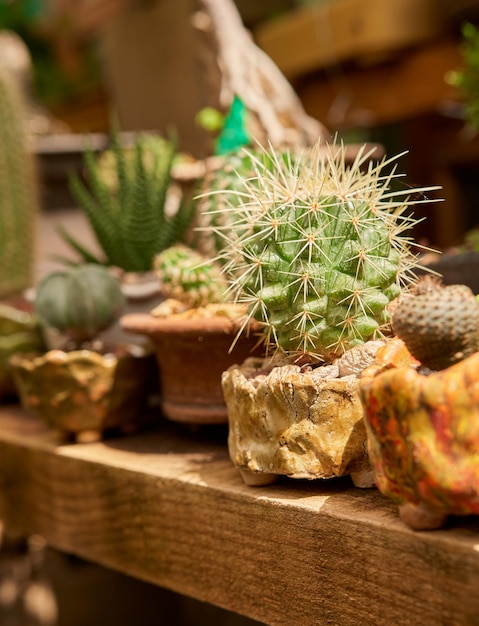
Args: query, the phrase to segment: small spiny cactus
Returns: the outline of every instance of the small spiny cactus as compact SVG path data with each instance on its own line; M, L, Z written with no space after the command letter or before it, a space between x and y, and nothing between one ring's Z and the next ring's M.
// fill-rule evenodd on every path
M410 251L410 238L405 234L416 222L406 211L419 200L412 199L410 190L391 191L391 183L396 176L395 165L389 174L384 171L395 159L386 160L373 164L370 159L371 153L362 148L351 165L346 164L345 147L334 145L319 146L301 155L279 156L271 151L269 165L251 155L255 173L253 178L242 180L242 191L231 193L235 216L234 225L215 229L228 243L220 254L225 273L232 284L231 290L235 301L248 305L250 317L264 323L266 343L289 353L310 353L326 361L367 340L381 338L389 329L388 304L398 296L402 286L413 280L417 257Z
M54 328L68 336L77 345L93 340L102 330L107 328L119 317L125 306L125 298L121 289L119 280L104 267L93 264L85 264L66 271L53 272L45 277L38 286L35 299L35 311L39 318L47 327Z
M423 366L433 370L442 370L479 350L479 304L470 288L465 285L442 285L440 281L430 276L425 276L408 292L402 295L392 313L392 327L397 336L402 339L411 353Z
M163 292L166 296L180 301L190 308L200 307L212 303L220 302L224 299L227 288L227 284L217 264L211 261L205 261L204 257L196 251L181 244L177 244L157 255L154 261L154 269L161 283Z

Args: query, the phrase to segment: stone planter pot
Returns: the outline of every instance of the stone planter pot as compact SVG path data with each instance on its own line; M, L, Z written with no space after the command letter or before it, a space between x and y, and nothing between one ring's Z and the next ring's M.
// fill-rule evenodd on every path
M360 390L365 413L369 452L377 485L381 492L398 502L400 516L406 524L415 529L431 529L441 527L449 515L479 515L479 380L477 374L479 370L479 352L444 370L428 375L421 374L416 368L404 363L393 369L375 365L365 371L360 382Z
M156 317L152 315L133 314L122 317L121 324L124 330L133 333L139 333L147 336L153 344L159 367L159 375L162 413L170 420L192 424L227 424L228 418L221 386L221 373L235 362L241 361L254 352L258 339L253 333L243 333L231 348L241 326L242 320L220 315L213 315L208 317L173 315L165 317Z
M16 390L9 358L16 353L26 353L34 351L40 351L44 349L44 341L35 316L30 313L6 304L0 304L0 401L12 399L16 398Z
M89 350L67 351L51 350L42 356L16 354L10 360L22 407L43 419L50 426L60 431L65 438L72 438L78 442L97 440L110 430L129 432L137 429L141 423L150 388L153 356L136 350L119 355L109 354L104 355Z
M357 377L353 375L338 377L337 366L321 367L304 372L299 365L287 365L268 368L267 361L250 357L240 366L234 365L223 374L222 383L229 416L229 429L228 446L231 459L248 485L264 485L273 482L281 475L297 478L314 479L350 475L357 486L373 487L372 474L366 448L366 435Z

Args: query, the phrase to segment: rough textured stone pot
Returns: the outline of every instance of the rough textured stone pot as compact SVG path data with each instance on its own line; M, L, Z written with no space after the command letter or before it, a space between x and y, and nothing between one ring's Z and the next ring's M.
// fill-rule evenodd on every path
M44 342L36 317L32 314L28 312L6 304L0 304L0 400L6 400L16 398L16 390L11 367L9 360L12 355L16 353L25 353L35 351L40 351L44 349Z
M296 478L331 478L336 476L351 475L357 486L373 487L371 470L366 448L366 434L358 388L358 378L353 375L338 377L337 366L321 367L304 372L299 365L285 365L268 368L265 360L250 357L241 366L235 365L223 373L222 384L229 415L229 431L228 444L230 457L248 485L263 485L273 482L280 474Z
M360 388L368 434L368 447L377 485L381 492L399 503L399 515L407 525L416 529L430 529L442 526L449 515L479 514L479 352L448 368L428 375L423 375L411 364L413 360L403 346L404 359L396 367L372 366L365 371L360 381Z
M214 315L208 317L173 315L165 317L156 317L152 315L132 314L124 316L121 320L123 329L133 333L140 333L149 337L154 347L159 367L159 371L162 413L170 420L193 424L212 424L227 423L228 417L221 386L221 373L235 362L242 361L255 349L258 339L253 333L242 333L232 347L242 323L242 319L232 319L226 316Z
M71 437L78 441L95 440L101 438L105 432L113 429L127 431L136 430L141 420L151 383L152 355L147 355L138 348L120 355L108 354L103 355L90 350L80 350L68 352L53 349L41 356L16 354L11 359L13 373L22 406L40 417L50 426L58 430L66 437Z

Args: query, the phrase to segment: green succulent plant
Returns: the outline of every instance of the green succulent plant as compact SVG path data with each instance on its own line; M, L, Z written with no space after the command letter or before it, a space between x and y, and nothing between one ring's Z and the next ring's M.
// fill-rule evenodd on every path
M273 348L290 353L307 353L326 360L368 340L380 338L390 330L388 304L397 297L402 287L414 279L414 268L418 263L417 255L411 252L411 239L406 232L417 222L407 210L414 204L429 200L412 198L410 190L392 191L391 184L396 175L395 158L373 164L370 153L363 146L352 164L347 165L345 148L334 144L315 148L293 158L269 152L269 163L265 166L264 159L251 157L256 171L254 178L241 181L242 191L232 194L231 204L235 214L234 228L217 226L216 231L227 243L220 254L233 300L248 305L249 317L263 322L265 342Z
M41 323L50 328L54 328L69 337L76 347L84 342L92 341L103 330L107 328L119 317L125 306L125 298L122 292L119 280L107 268L94 264L85 264L63 271L58 271L50 273L39 283L35 298L35 311Z
M172 199L172 168L177 154L175 141L158 138L156 142L150 137L138 135L130 148L122 146L118 132L114 132L107 160L96 157L92 150L87 149L84 154L87 184L76 174L71 175L71 190L77 202L86 215L105 256L102 260L89 251L70 234L61 228L61 234L80 255L83 262L107 264L118 267L127 272L146 272L151 270L155 255L182 239L195 214L195 203L190 195L182 193L175 196L179 198L177 207L170 211L167 203Z
M462 28L462 41L460 49L463 57L463 67L461 70L451 71L446 74L446 82L456 87L463 98L465 103L465 116L466 120L471 127L477 130L479 127L479 29L473 23L465 23Z
M208 261L198 252L182 244L176 244L156 256L154 263L154 269L161 283L163 293L168 297L177 299L190 308L198 307L213 303L218 303L222 301L227 290L227 284L218 265L213 261Z

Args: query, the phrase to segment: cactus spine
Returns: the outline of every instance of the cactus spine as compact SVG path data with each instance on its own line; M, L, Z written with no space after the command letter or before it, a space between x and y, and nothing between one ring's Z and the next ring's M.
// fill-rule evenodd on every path
M35 248L35 225L37 209L37 189L33 155L29 149L25 126L26 117L22 96L14 79L6 70L0 68L0 298L21 291L33 283L33 271Z
M384 173L387 165L394 164L395 158L373 164L364 147L351 165L347 165L344 146L318 146L302 155L286 158L269 153L271 165L265 166L261 159L253 159L256 171L254 179L243 181L244 190L233 200L237 216L233 230L217 228L228 243L221 254L235 300L248 304L250 317L264 322L266 343L290 353L311 353L322 359L332 358L365 341L383 337L389 322L388 304L400 293L401 286L412 280L417 259L410 251L410 239L405 232L416 222L407 211L415 202L406 191L392 192L389 185L396 176L395 165L391 173Z

